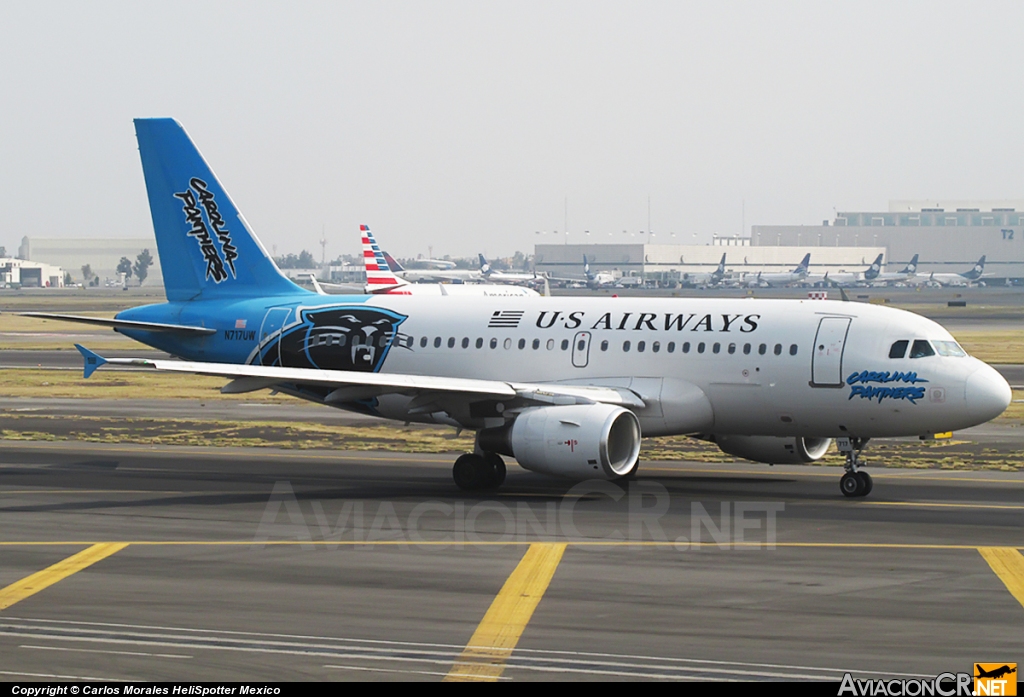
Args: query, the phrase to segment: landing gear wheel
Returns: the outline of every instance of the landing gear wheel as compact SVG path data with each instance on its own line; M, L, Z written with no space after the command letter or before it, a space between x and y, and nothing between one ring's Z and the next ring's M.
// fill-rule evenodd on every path
M485 453L483 456L484 462L490 465L492 472L492 482L490 488L497 489L504 483L506 476L506 467L504 462L498 454L494 453Z
M485 488L488 481L486 466L482 457L474 454L467 453L459 457L453 465L453 478L458 488L464 491L471 492L479 491Z
M860 496L867 496L871 491L873 487L872 479L868 473L863 471L859 471L855 474L860 481L861 489Z
M848 472L840 479L840 488L842 493L847 497L854 497L861 496L863 487L862 480L858 477L858 473Z

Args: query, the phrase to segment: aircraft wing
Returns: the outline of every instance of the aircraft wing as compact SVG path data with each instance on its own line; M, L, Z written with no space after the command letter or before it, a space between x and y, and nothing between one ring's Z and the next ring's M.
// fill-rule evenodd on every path
M222 393L241 393L283 385L305 384L332 387L337 393L333 400L329 394L327 401L341 402L392 393L412 395L435 393L464 396L470 398L520 400L524 406L604 403L643 409L645 403L633 391L623 388L583 385L566 385L555 383L517 383L492 380L386 373L326 370L253 365L130 358L105 358L77 344L75 345L86 361L84 374L86 378L104 364L144 367L160 371L217 376L232 379L222 389Z
M24 316L89 324L108 327L115 329L128 329L177 333L189 335L209 335L218 333L216 329L201 327L160 323L112 319L42 312L23 312L17 314Z

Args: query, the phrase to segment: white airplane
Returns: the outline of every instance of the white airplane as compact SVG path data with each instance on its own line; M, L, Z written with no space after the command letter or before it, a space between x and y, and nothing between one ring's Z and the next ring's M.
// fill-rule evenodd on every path
M986 255L982 255L971 270L960 274L954 273L938 273L934 272L930 274L926 283L933 286L968 286L976 283L984 286L982 279L984 275L984 269L986 261Z
M878 271L869 277L867 273L865 275L866 279L873 285L891 285L901 283L906 284L913 283L916 276L918 263L919 254L915 254L907 265L901 271L887 273Z
M613 273L608 271L592 272L586 254L583 257L583 265L586 282L588 287L594 289L616 285L616 280Z
M168 302L125 310L112 319L35 313L105 326L184 360L106 359L81 346L87 377L104 364L132 365L166 372L223 376L225 393L272 389L331 407L367 412L395 420L447 424L476 431L476 448L456 460L452 473L458 488L471 491L494 489L505 479L504 455L531 471L573 478L621 479L638 471L642 436L684 434L710 441L729 454L765 463L803 463L821 459L836 438L847 464L839 485L844 496L865 496L873 487L859 454L871 437L925 436L976 425L998 416L1010 402L1010 387L994 369L967 355L944 328L927 318L884 306L828 301L751 299L558 297L514 298L460 297L445 301L406 295L326 297L299 288L279 272L179 123L169 119L138 119L135 123Z
M515 272L511 272L501 271L493 269L483 254L479 252L480 271L483 278L489 282L500 283L519 283L535 282L540 279L535 273Z
M828 271L823 275L807 275L802 282L805 285L837 287L849 287L866 284L879 276L881 269L883 254L879 254L866 271L853 273Z
M526 287L497 284L451 284L429 283L410 283L405 279L397 277L390 267L389 256L381 250L368 225L360 225L366 281L365 292L369 294L449 296L522 297L537 297L539 293ZM315 286L317 292L321 292L319 287Z
M685 282L704 287L712 287L720 285L726 279L726 253L723 253L719 264L715 270L711 273L693 274L685 274L683 278Z
M787 286L803 282L807 277L810 257L810 253L806 253L800 264L791 271L783 273L758 273L755 278L747 282L747 285L751 285L765 287Z

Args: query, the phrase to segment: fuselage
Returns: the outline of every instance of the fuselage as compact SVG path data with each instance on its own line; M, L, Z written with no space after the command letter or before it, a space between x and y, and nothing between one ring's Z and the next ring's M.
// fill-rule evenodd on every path
M994 369L961 352L954 339L937 323L911 313L869 304L812 300L632 298L433 298L374 296L321 296L304 294L264 299L203 301L146 306L121 313L118 318L203 326L217 329L217 334L195 339L135 330L121 330L136 339L189 360L471 378L529 383L574 383L618 387L639 394L648 406L638 412L645 435L696 433L832 437L921 436L968 427L998 416L1009 402L1009 386ZM437 420L402 395L386 395L368 402L336 405L405 420ZM485 425L467 412L458 422L471 428Z

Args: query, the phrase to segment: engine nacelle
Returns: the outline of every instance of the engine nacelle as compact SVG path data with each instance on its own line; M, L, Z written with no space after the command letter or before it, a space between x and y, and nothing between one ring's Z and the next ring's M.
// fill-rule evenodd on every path
M509 426L481 431L478 435L478 444L484 450L512 455L522 467L537 472L579 479L594 477L613 479L630 473L637 464L641 441L641 431L637 416L625 408L604 404L541 407L526 409Z
M713 440L723 452L746 459L769 464L802 464L817 461L825 455L833 439L828 438L718 435Z

